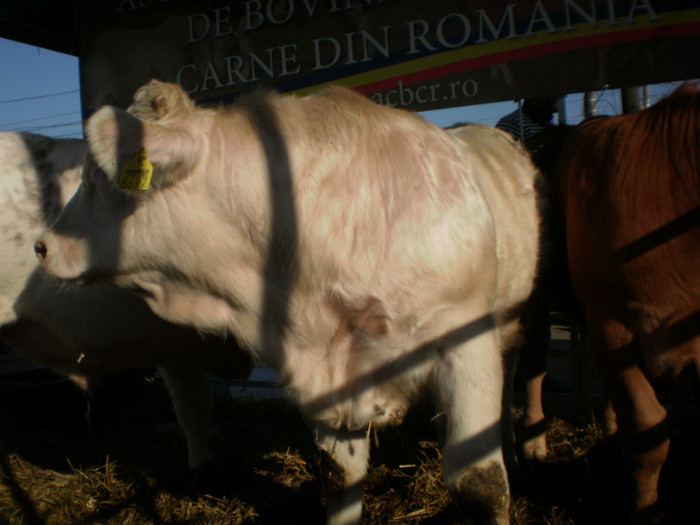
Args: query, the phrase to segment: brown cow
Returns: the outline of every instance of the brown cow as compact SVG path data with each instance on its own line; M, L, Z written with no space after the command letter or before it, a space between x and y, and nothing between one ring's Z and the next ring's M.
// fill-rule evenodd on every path
M666 410L657 399L657 393L685 396L699 394L700 338L700 90L688 85L646 111L640 113L588 121L570 131L559 154L555 170L564 211L569 268L574 289L583 310L593 352L617 417L618 431L631 462L634 482L634 501L638 517L644 519L656 514L659 473L669 451L669 433Z

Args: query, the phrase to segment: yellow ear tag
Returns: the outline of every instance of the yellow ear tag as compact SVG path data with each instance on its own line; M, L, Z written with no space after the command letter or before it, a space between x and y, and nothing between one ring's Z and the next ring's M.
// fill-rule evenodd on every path
M134 190L146 190L149 188L153 172L153 167L146 157L146 150L142 147L134 158L123 166L120 175L117 186L121 189Z

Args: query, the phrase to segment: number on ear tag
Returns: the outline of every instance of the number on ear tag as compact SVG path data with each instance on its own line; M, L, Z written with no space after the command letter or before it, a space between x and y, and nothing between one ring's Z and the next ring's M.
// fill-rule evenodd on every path
M153 167L147 158L145 149L141 148L134 158L123 166L121 171L117 186L121 189L134 190L146 190L149 188L153 171Z

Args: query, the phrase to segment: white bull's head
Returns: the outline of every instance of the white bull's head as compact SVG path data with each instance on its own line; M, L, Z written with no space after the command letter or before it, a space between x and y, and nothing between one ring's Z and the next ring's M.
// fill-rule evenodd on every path
M90 118L86 127L89 149L84 166L81 186L51 228L44 233L35 245L35 252L44 271L57 277L82 284L98 278L111 277L124 271L128 262L122 255L125 243L129 244L129 261L140 258L137 243L147 241L137 230L148 225L140 210L143 201L156 199L159 191L191 172L198 158L194 139L181 125L195 105L175 86L154 81L138 90L128 112L111 107L103 107ZM156 230L164 228L164 222L150 225Z
M193 325L203 331L220 332L225 331L228 309L232 301L218 285L229 281L212 277L222 273L241 276L234 291L255 298L252 311L259 301L263 259L262 242L250 243L250 237L263 238L266 220L256 220L269 214L264 183L251 183L251 173L260 173L265 151L256 144L254 128L246 115L239 115L224 134L217 125L220 120L231 121L230 113L196 107L176 85L153 82L136 92L134 105L127 111L105 106L89 119L86 129L89 150L84 163L81 186L54 223L35 243L35 252L46 274L80 285L100 281L141 294L156 314L174 323ZM237 196L253 194L255 221L237 220ZM238 172L246 158L252 167L241 177ZM226 212L234 218L228 222Z

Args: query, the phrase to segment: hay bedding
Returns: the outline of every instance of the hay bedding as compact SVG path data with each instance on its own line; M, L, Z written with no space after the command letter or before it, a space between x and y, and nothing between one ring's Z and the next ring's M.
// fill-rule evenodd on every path
M104 388L113 395L98 394L91 404L91 428L85 422L86 401L67 384L52 393L0 390L0 524L310 524L323 523L325 514L315 448L309 433L294 408L281 401L237 403L218 395L211 441L218 459L207 471L194 478L187 472L185 443L174 418L167 393L159 380L132 380L109 384ZM552 455L546 464L522 471L514 481L511 520L514 525L535 524L560 525L624 523L625 498L623 465L613 441L604 437L595 421L554 419L547 425ZM428 403L411 413L402 427L387 430L370 437L381 445L373 450L365 494L365 514L367 524L448 524L460 522L460 516L451 503L440 478L440 458ZM691 503L698 488L697 453L686 455L693 449L699 427L678 424L670 459L665 470L665 502L672 511L668 523L691 523L696 517ZM678 482L685 475L690 475L691 482Z

